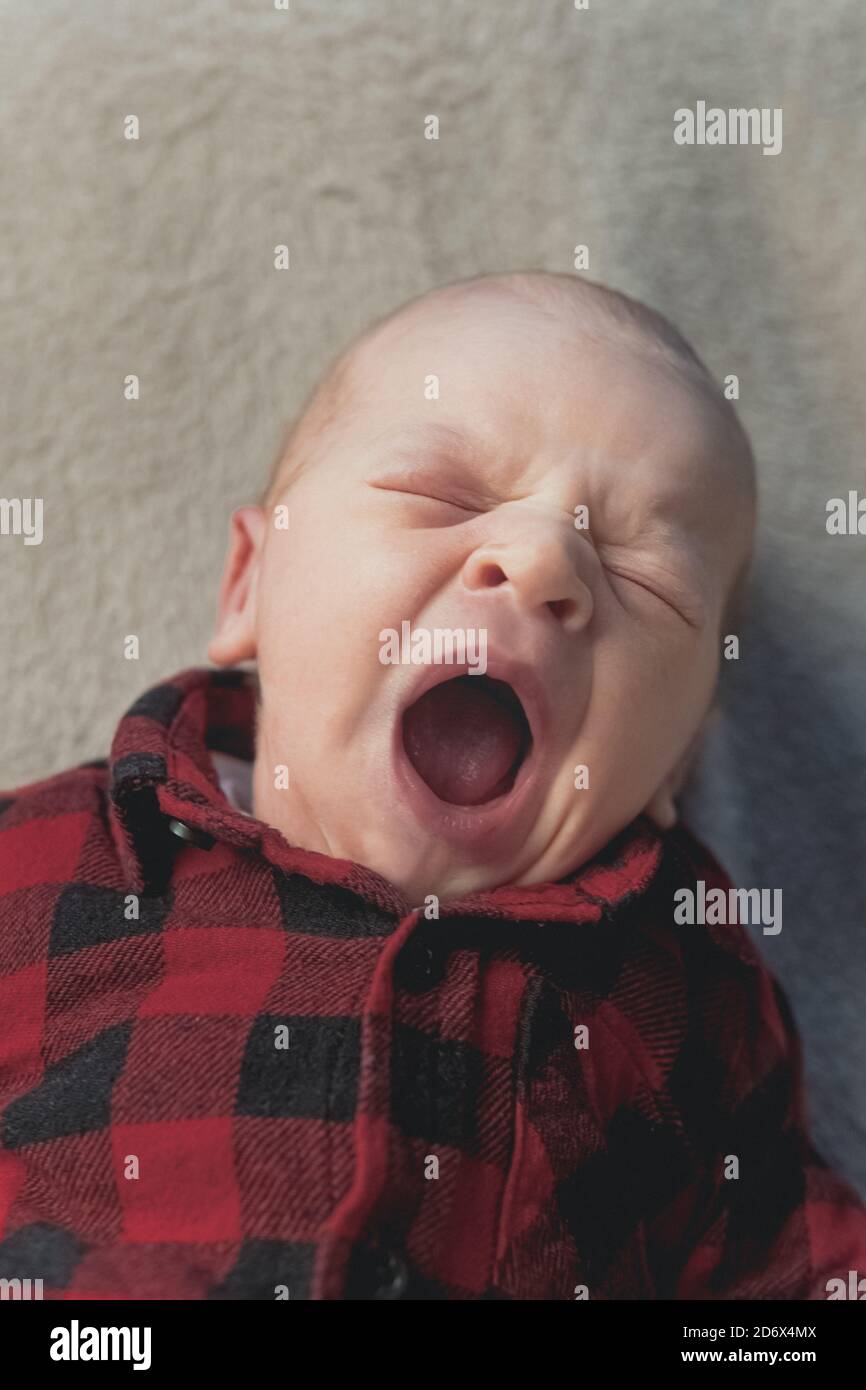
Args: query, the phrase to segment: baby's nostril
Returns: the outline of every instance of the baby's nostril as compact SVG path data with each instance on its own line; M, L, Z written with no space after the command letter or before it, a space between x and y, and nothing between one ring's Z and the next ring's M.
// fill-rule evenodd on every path
M479 587L497 587L506 582L507 577L502 569L494 563L485 563L479 570L477 577Z
M576 608L574 600L566 598L559 600L549 601L548 606L556 619L561 622L564 622L575 614Z

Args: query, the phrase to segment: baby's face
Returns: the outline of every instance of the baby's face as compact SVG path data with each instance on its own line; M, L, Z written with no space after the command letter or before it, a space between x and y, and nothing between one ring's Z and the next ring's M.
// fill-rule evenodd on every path
M557 880L587 860L642 811L669 825L679 770L711 701L718 671L721 617L732 581L749 550L753 508L743 469L712 405L676 373L635 348L600 343L510 298L423 305L386 327L361 356L351 411L320 439L307 466L278 499L289 508L289 530L249 508L239 522L233 580L225 581L223 629L210 648L215 661L257 660L263 698L254 782L254 811L295 844L370 866L402 889L411 904L509 883ZM448 638L442 636L438 663L411 660L435 655L435 631L452 632L451 656L469 639L466 665L447 664ZM289 768L288 789L274 786L277 765ZM389 629L410 645L388 643Z

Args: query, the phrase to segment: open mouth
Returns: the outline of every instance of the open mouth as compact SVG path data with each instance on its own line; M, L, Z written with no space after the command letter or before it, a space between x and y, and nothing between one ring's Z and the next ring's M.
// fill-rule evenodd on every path
M462 675L435 685L405 710L401 724L405 752L416 773L442 802L458 806L482 806L510 792L532 745L531 729L519 697L508 683L481 675Z

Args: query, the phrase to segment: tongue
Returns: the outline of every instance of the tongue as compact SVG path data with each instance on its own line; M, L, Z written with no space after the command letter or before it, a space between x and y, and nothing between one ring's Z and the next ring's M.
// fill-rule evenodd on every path
M404 715L403 731L406 753L418 773L441 800L458 805L478 805L504 793L511 785L527 741L527 726L519 705L509 687L482 677L465 676L440 684L421 697Z

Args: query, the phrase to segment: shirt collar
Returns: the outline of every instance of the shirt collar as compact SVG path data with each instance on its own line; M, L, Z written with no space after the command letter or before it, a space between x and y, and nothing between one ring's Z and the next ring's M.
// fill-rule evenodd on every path
M221 788L211 750L251 760L254 753L258 684L255 671L191 668L149 690L133 703L117 727L110 753L109 818L124 873L135 892L160 891L168 884L173 854L179 843L168 827L173 817L202 836L260 853L283 871L303 874L316 882L338 884L386 911L402 917L412 909L395 886L368 868L289 845L279 831L232 807ZM662 858L663 838L646 818L640 817L585 866L558 882L504 886L443 904L443 910L519 919L597 921L643 894L655 880Z

